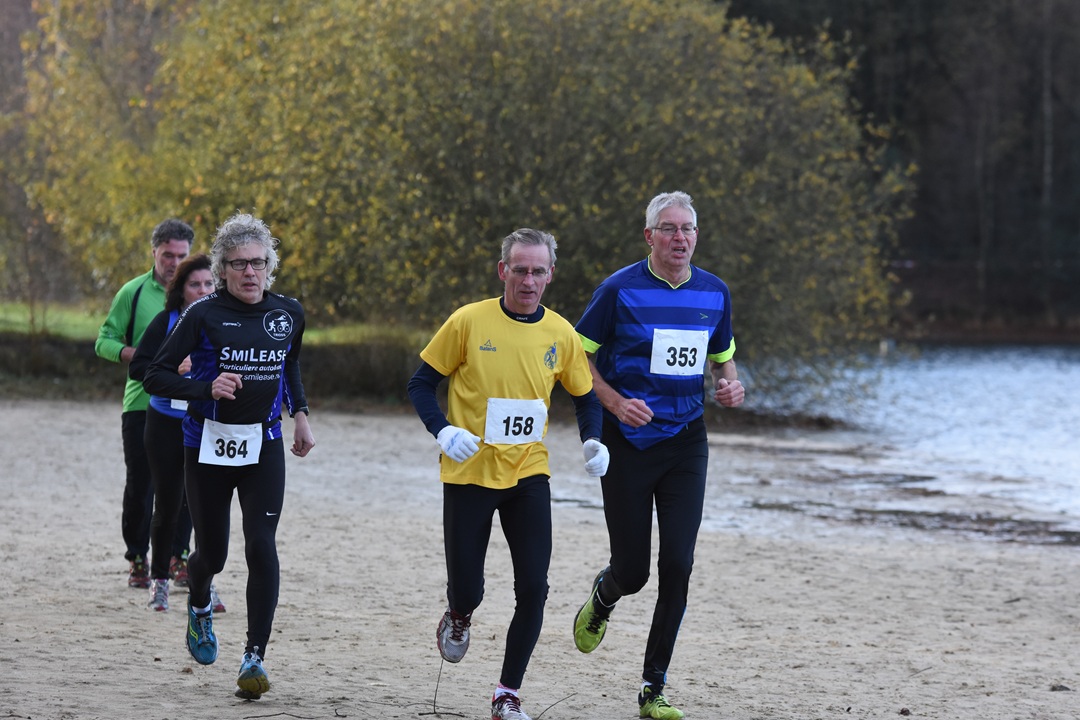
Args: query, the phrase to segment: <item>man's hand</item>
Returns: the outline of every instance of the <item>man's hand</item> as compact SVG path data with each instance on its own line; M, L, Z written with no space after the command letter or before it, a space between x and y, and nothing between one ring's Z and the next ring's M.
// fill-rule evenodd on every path
M301 411L294 414L294 442L291 448L291 452L296 456L301 457L305 457L315 445L315 441L309 425L307 413Z
M436 438L445 455L457 462L461 463L476 453L479 448L477 444L481 438L460 427L448 425L439 432Z
M595 438L590 438L583 443L583 451L585 459L585 468L588 475L594 477L601 477L605 475L609 466L610 455L608 450L605 445Z
M730 381L724 378L720 378L716 384L716 389L714 393L714 399L720 404L725 407L736 407L742 404L745 392L741 381L737 380Z
M226 399L231 400L235 400L235 392L242 388L242 379L240 375L228 372L224 372L212 381L212 396L214 400Z
M653 416L653 412L643 400L636 398L623 398L615 414L620 422L631 427L640 427L650 422Z

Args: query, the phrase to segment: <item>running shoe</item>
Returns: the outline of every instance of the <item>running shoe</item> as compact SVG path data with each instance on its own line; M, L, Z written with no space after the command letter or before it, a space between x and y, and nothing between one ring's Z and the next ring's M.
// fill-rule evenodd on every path
M189 588L188 559L188 552L185 551L180 555L172 557L170 563L169 576L177 587Z
M683 711L669 704L665 696L661 693L654 693L651 687L645 686L638 696L639 708L639 718L651 718L655 720L680 720L685 717Z
M254 647L253 652L246 652L243 656L241 665L236 682L237 686L236 696L246 699L259 699L263 693L269 691L271 686L266 672L262 664L262 659L258 653L258 647Z
M611 569L607 566L596 575L589 597L577 614L574 621L574 639L577 649L584 653L590 653L599 645L605 634L610 614L613 608L604 605L598 598L598 589L604 575Z
M214 613L222 613L226 612L226 608L224 604L217 593L215 585L211 583L210 589L211 605Z
M136 556L134 560L130 561L130 568L128 582L129 587L145 589L151 587L151 581L148 563L144 556Z
M437 631L437 646L442 657L448 662L455 663L459 662L465 655L469 645L469 629L471 622L471 615L461 615L448 608L440 621Z
M167 579L153 579L150 591L150 599L148 603L148 607L153 610L159 612L166 612L169 607L169 580Z
M213 630L212 610L204 614L196 614L191 605L190 595L189 594L188 605L187 646L192 657L200 664L209 665L216 661L218 653L218 642Z
M515 695L507 693L494 698L492 704L492 720L532 720L521 708L520 702L519 698Z

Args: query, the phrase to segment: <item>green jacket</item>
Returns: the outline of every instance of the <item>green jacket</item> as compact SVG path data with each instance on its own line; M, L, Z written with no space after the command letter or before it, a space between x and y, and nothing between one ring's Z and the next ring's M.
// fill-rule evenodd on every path
M119 290L113 300L108 314L100 330L95 346L95 352L100 357L113 362L119 362L122 349L127 345L136 346L152 319L164 309L165 299L165 288L155 280L152 270L129 281ZM127 378L123 402L123 411L146 411L150 397L144 390L141 382ZM136 302L132 338L126 338L132 319L132 305L137 292L139 297Z

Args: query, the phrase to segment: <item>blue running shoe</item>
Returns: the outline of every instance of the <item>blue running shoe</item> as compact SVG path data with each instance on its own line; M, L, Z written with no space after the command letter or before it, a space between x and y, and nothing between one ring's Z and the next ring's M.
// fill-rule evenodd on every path
M270 689L270 683L266 672L262 664L262 659L258 653L258 647L254 647L253 652L248 652L244 654L236 682L238 688L235 695L244 699L255 700Z
M218 642L213 630L212 611L199 616L192 609L189 595L188 605L187 647L195 661L203 665L210 665L216 661L218 653Z

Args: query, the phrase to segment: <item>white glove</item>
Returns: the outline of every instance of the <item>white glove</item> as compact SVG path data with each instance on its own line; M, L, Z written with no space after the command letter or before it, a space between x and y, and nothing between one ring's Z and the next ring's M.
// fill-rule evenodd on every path
M477 444L481 439L464 429L452 425L448 425L439 431L436 439L445 454L454 461L461 463L477 452L479 448Z
M610 456L607 447L597 439L587 439L583 445L583 449L585 460L585 468L588 475L594 477L601 477L606 474L608 468Z

